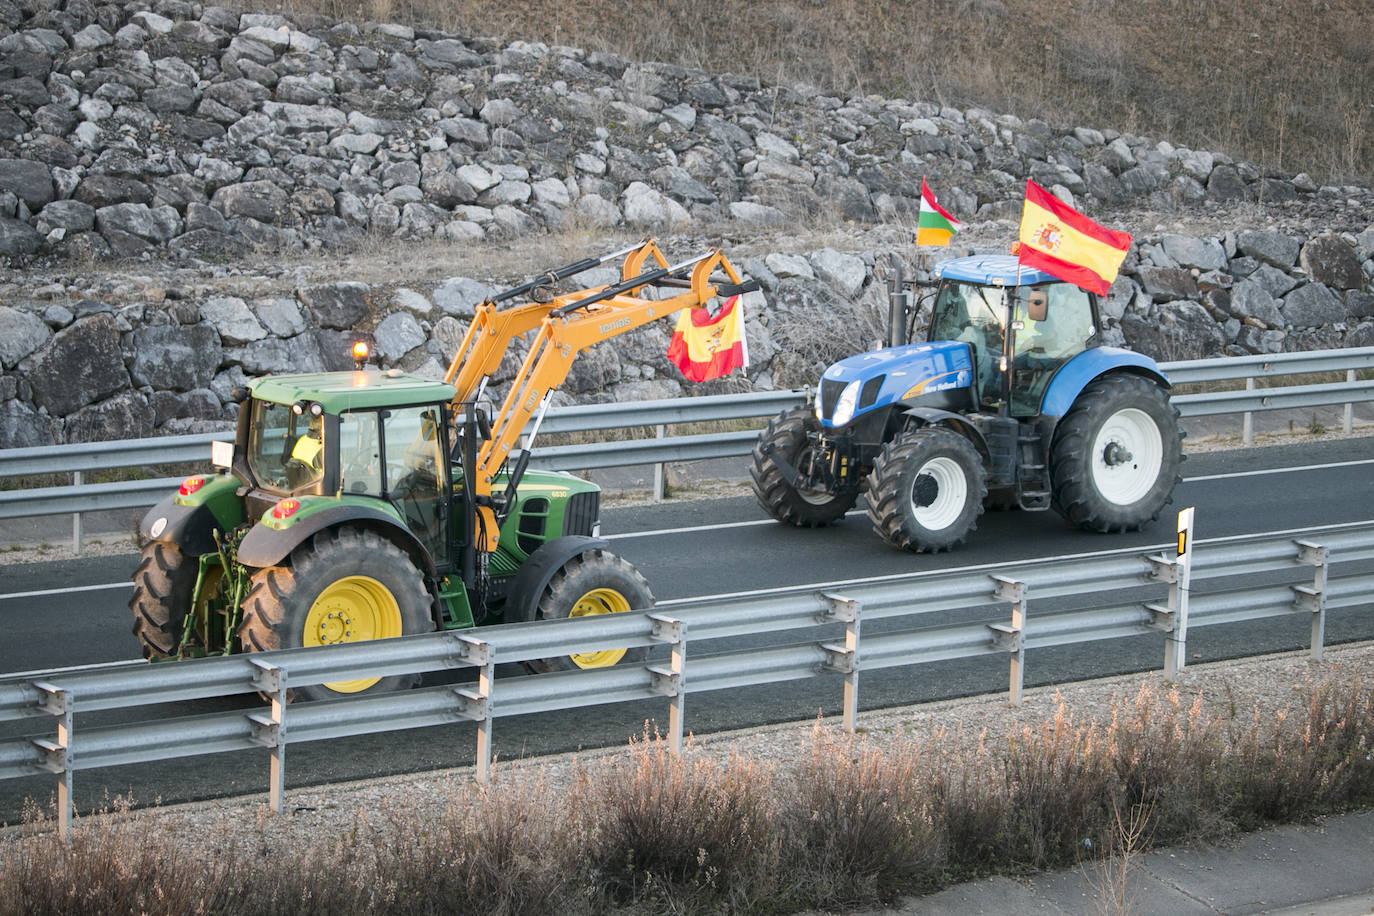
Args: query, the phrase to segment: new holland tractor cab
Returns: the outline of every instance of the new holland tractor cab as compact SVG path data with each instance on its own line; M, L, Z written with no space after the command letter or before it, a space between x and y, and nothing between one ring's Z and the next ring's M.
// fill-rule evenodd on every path
M651 609L655 600L644 578L598 537L599 487L568 474L528 469L530 447L552 393L564 381L578 351L688 307L753 289L717 250L671 266L652 240L639 245L558 268L482 302L443 381L373 369L266 377L250 382L242 398L234 443L216 443L217 474L193 475L145 516L140 531L148 541L133 579L133 630L150 660L350 642L471 626ZM294 698L314 699L410 686L414 676L349 680L293 689ZM527 663L535 671L598 667L643 659L646 649L577 653ZM501 406L493 413L485 392L513 341L532 333L534 339ZM555 294L554 283L623 255L620 283ZM528 302L501 310L499 303L527 296ZM523 448L516 446L532 420Z
M1021 268L1013 256L970 256L938 264L927 343L907 343L915 317L895 279L889 346L843 359L825 370L806 407L787 410L770 422L752 453L752 484L761 507L777 520L805 528L838 521L865 493L869 520L880 537L896 548L931 552L953 548L973 530L985 506L1056 511L1072 524L1103 533L1137 529L1156 518L1171 497L1181 459L1177 413L1168 400L1169 382L1152 359L1131 351L1098 345L1098 296L1037 270Z

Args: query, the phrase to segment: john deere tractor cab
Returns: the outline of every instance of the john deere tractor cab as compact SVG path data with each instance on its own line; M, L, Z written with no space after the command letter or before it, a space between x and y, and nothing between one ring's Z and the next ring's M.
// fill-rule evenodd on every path
M752 289L717 250L671 266L652 240L557 269L481 303L444 381L375 369L268 377L250 381L243 397L234 444L217 443L214 458L222 473L192 476L146 515L141 530L148 543L133 578L134 632L149 660L351 642L499 621L510 622L651 609L654 597L642 576L598 537L599 488L568 474L528 469L530 446L549 401L580 350L687 307ZM488 383L515 338L534 331L530 348L499 410L487 403ZM607 666L644 657L645 649L612 649L529 662L535 671ZM297 697L318 698L408 686L414 677L350 680L294 689ZM554 283L624 255L620 283L555 294ZM526 296L531 301L501 310L501 302Z
M1098 345L1098 296L1037 270L1021 268L1011 256L971 256L938 264L927 343L905 343L915 313L895 294L890 346L843 359L826 369L807 407L786 411L769 423L753 452L752 483L761 506L777 520L808 528L839 520L865 493L868 516L878 534L892 546L920 552L953 548L973 530L986 505L1056 511L1076 526L1103 532L1137 529L1155 518L1170 499L1181 458L1177 413L1168 402L1169 382L1152 359L1131 351Z

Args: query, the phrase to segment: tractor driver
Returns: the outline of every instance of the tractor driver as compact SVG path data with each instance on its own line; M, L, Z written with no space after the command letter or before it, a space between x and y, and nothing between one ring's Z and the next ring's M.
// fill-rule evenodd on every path
M323 475L323 466L322 417L312 415L309 428L296 441L292 449L290 459L287 463L286 468L289 486L294 490L318 481Z

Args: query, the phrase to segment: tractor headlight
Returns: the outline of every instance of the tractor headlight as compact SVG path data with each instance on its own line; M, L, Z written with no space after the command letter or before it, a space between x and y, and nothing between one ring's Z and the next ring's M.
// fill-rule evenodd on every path
M813 395L813 408L817 420L820 421L824 420L823 412L821 388L821 383L818 382Z
M848 423L853 418L860 389L860 381L854 380L845 387L837 401L831 420L832 426L842 426Z

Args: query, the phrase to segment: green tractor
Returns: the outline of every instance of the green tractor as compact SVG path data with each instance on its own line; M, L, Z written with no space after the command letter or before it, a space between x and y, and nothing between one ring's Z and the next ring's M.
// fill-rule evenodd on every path
M747 288L718 250L671 267L652 241L567 265L481 304L444 381L370 369L254 379L243 392L234 443L215 443L216 474L194 475L145 515L140 530L147 543L133 578L133 632L150 660L330 645L501 622L574 617L651 609L655 600L645 579L598 536L600 488L566 473L528 469L531 443L551 397L580 350L683 308ZM492 415L483 394L513 339L530 331L537 335L501 407ZM293 688L293 699L319 699L412 686L416 675L351 679ZM575 653L526 663L535 672L601 667L643 660L646 648ZM552 283L628 253L619 283L554 296ZM689 288L657 300L637 296L644 287ZM527 294L533 301L500 311L497 304ZM535 422L523 449L515 446L531 418ZM724 269L730 283L712 283L711 271Z

